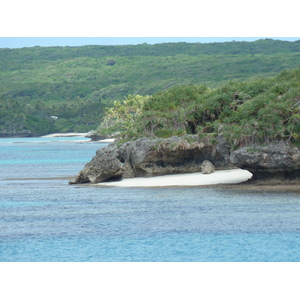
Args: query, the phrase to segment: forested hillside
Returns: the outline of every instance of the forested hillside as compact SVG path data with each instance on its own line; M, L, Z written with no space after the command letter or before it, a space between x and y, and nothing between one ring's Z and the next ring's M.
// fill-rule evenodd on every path
M106 107L112 107L115 100L121 101L130 95L151 95L168 89L176 85L196 85L203 84L212 89L217 88L232 80L250 80L256 78L264 78L276 75L281 71L294 68L300 65L300 41L289 42L267 39L253 42L234 42L202 44L198 43L171 43L151 45L101 46L66 47L36 47L16 49L0 49L0 133L29 132L36 134L43 134L53 132L88 131L94 129L100 124Z

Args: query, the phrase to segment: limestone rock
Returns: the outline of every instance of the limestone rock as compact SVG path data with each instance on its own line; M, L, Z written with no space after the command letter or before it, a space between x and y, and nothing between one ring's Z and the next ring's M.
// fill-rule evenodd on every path
M226 146L223 140L224 147L218 145L211 145L208 141L200 140L197 135L188 135L181 137L177 136L165 139L161 138L143 138L125 143L119 146L115 143L109 145L98 150L95 157L90 161L78 175L73 183L85 183L90 182L94 183L112 180L119 180L123 178L142 177L148 177L171 174L178 174L200 172L202 163L207 159L219 168L227 168L232 166L229 161L230 147Z
M216 169L225 169L232 168L233 166L248 170L253 174L253 180L270 179L300 179L300 149L281 143L265 146L244 147L235 151L231 152L231 147L222 136L217 137L216 144L212 144L205 140L200 140L197 135L188 135L180 137L177 136L165 139L161 138L142 138L119 145L115 142L98 150L95 156L79 173L73 183L96 183L105 181L120 180L124 178L157 176L161 175L191 173L201 171L205 174L209 174Z
M201 168L201 172L204 174L210 174L214 172L215 171L215 167L214 166L210 161L206 160L202 163Z
M300 172L300 160L298 159L300 156L300 152L299 148L290 146L283 144L272 144L274 145L263 146L245 147L232 152L230 156L230 161L236 166L249 171L253 174L253 179L282 179L280 180L288 179L299 178Z
M69 182L72 184L77 183L90 183L88 182L95 183L102 182L110 180L116 180L121 178L123 174L123 165L121 161L117 158L116 153L116 148L111 144L106 147L101 148L96 154L90 162L86 164L83 170L79 172L79 173L73 182Z

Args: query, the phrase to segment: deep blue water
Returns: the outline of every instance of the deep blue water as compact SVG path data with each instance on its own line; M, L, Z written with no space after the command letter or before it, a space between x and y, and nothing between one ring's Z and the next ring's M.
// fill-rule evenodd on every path
M215 262L254 261L291 262L300 261L300 198L298 194L245 191L234 189L202 188L124 188L69 185L66 177L76 175L94 155L97 149L105 145L92 142L73 142L82 138L25 138L21 139L0 139L0 262L72 261L99 262L110 261L121 262L125 261L194 262Z

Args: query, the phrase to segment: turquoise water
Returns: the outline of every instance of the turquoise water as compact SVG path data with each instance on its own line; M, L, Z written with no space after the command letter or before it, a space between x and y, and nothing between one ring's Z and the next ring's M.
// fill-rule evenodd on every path
M97 149L105 145L92 142L76 142L83 138L52 138L0 139L0 262L40 261L83 261L87 262L106 261L122 262L127 261L219 262L236 261L282 261L291 262L300 261L300 198L298 194L288 193L252 192L233 189L203 188L130 188L100 187L69 185L67 177L76 175L94 155Z

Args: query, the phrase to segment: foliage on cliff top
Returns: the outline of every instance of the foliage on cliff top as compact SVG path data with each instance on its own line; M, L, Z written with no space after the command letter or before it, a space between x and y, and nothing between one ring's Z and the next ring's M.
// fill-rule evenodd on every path
M219 134L223 135L236 147L261 143L266 143L283 141L296 143L300 143L300 68L288 71L284 71L274 78L258 79L246 82L232 81L219 88L211 89L204 85L186 85L176 86L153 95L143 101L143 109L131 120L130 130L123 130L123 139L134 139L141 136L169 137L174 135L197 134L203 137L214 137Z

